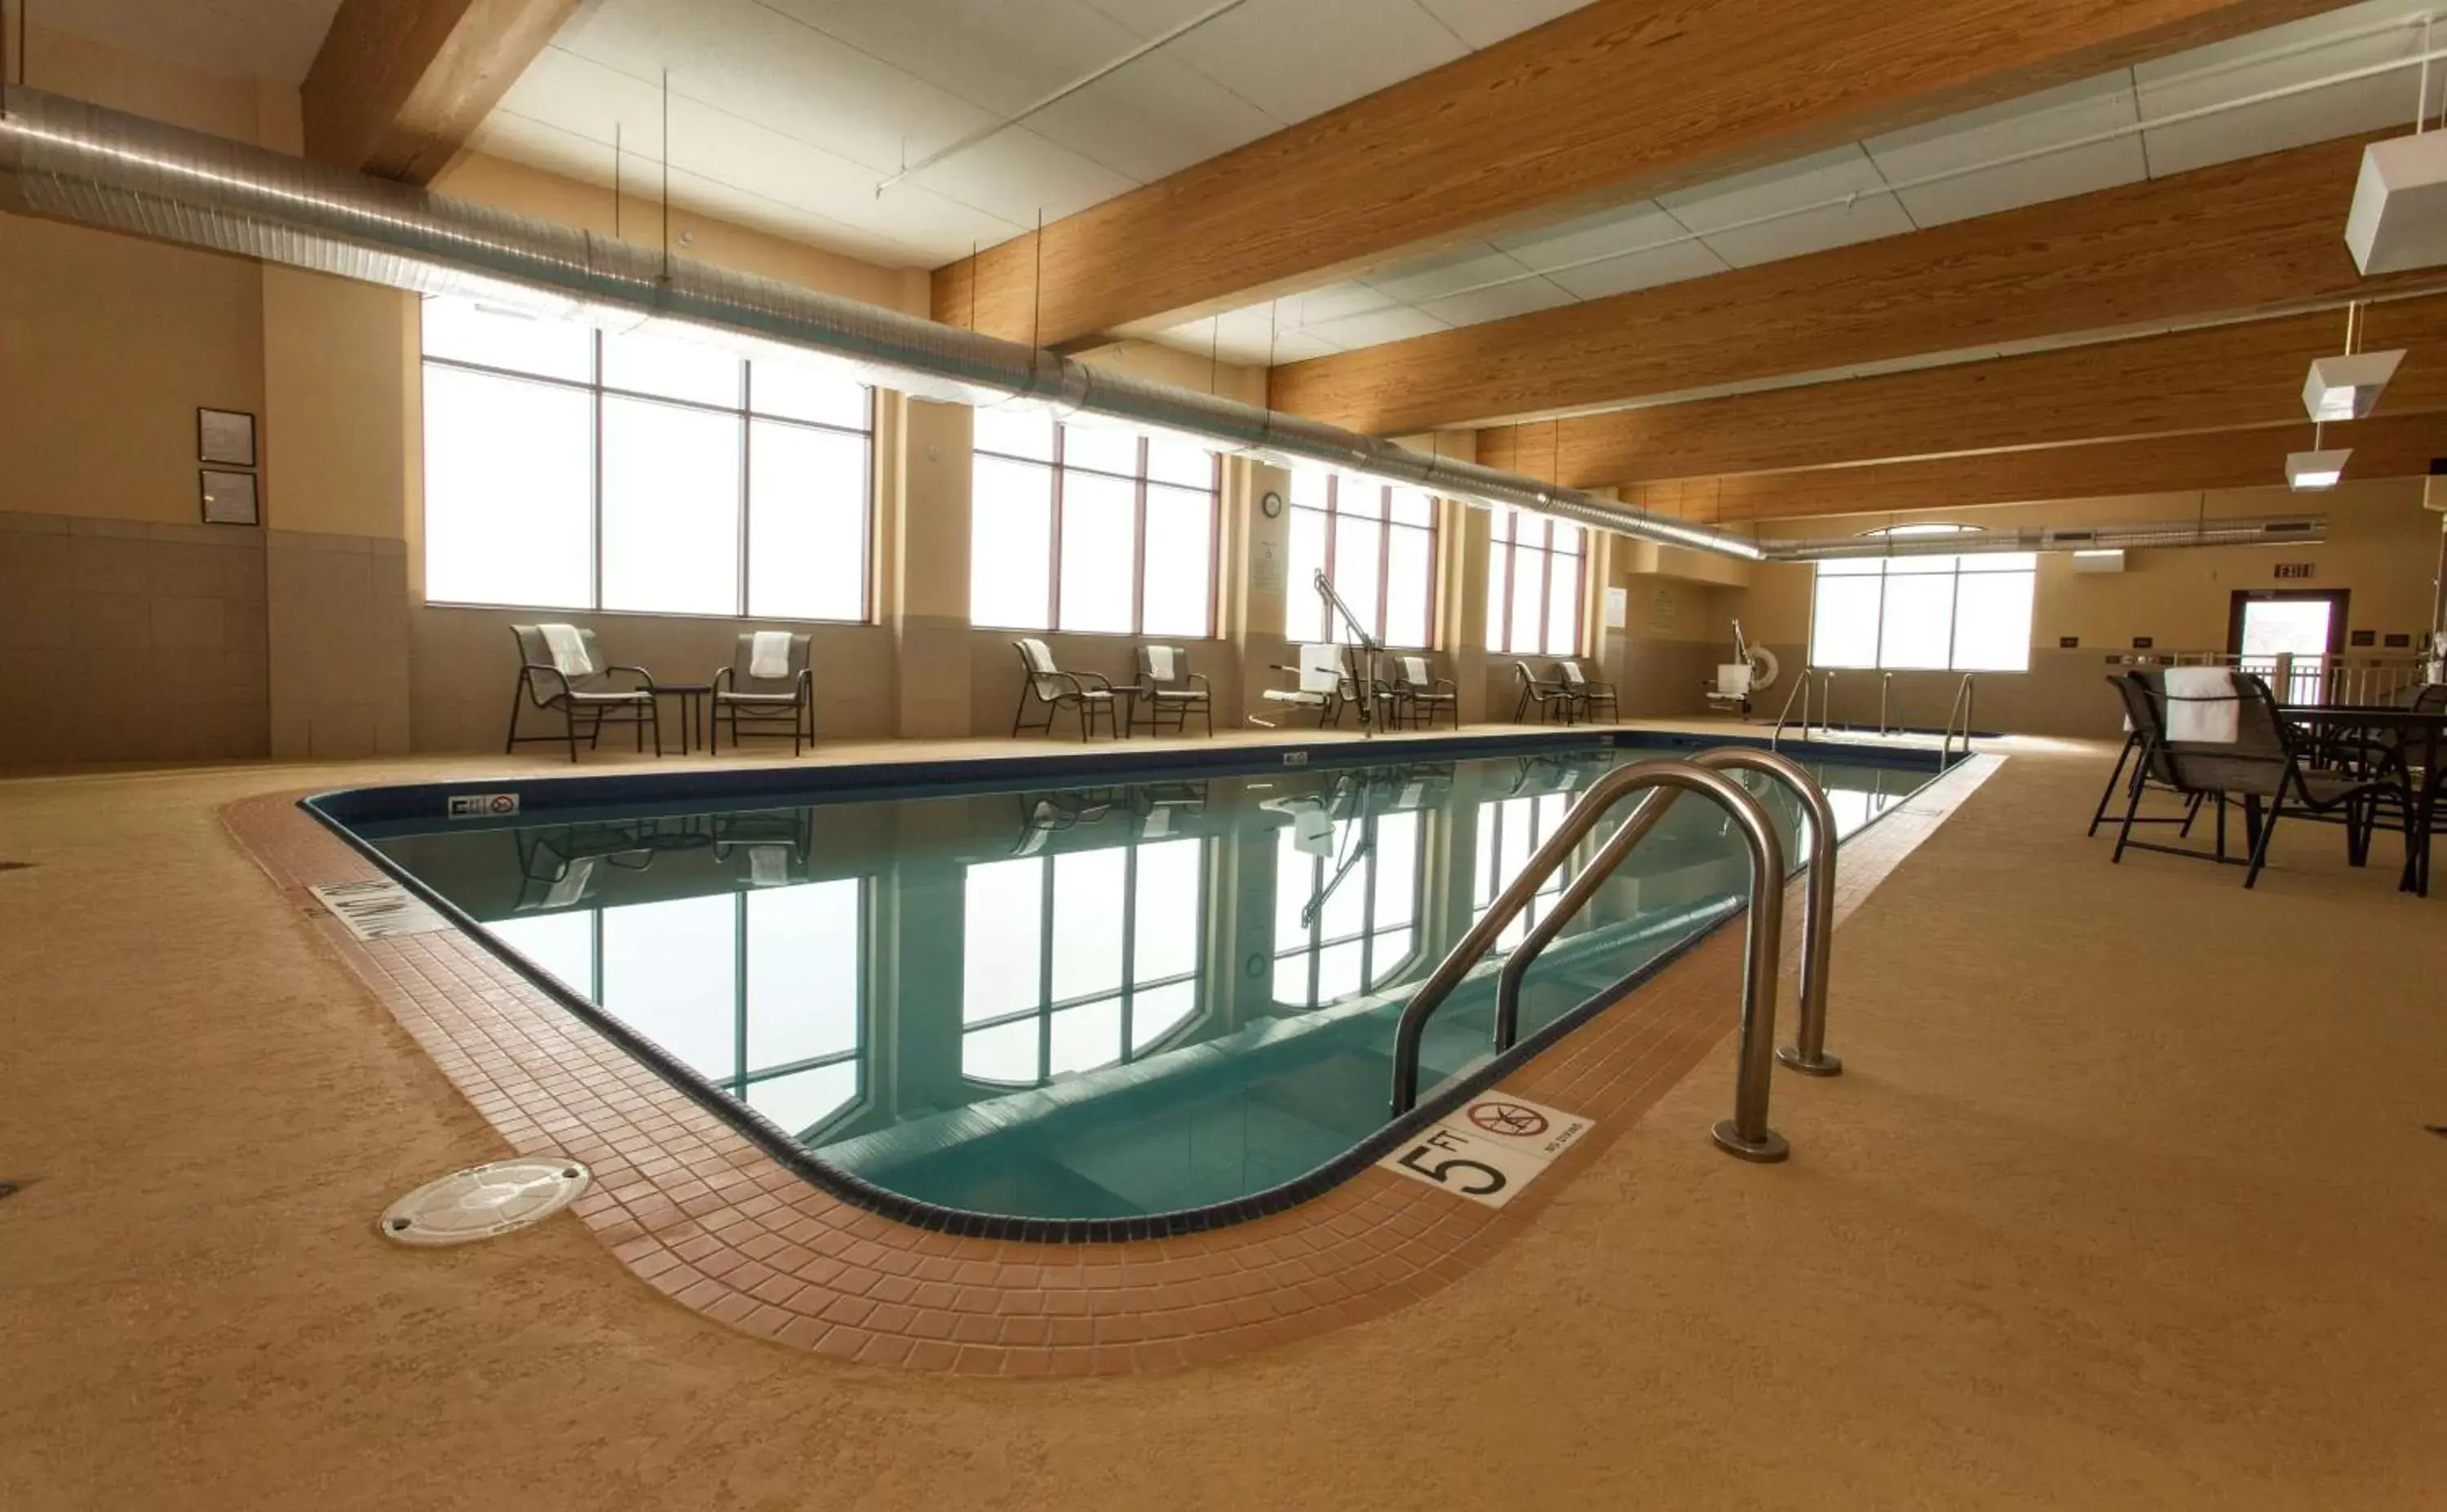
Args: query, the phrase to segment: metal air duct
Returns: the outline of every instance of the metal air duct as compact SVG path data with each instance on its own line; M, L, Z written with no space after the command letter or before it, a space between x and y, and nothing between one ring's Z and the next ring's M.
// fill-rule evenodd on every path
M1873 535L1762 542L1766 561L1805 561L1942 556L2295 544L2324 539L2324 516L2230 517L2213 520L2122 523L2092 526L2033 526L1960 535L1898 536Z
M1187 433L1232 452L1341 468L1474 503L1518 508L1627 536L1748 559L1762 556L1755 541L1520 475L1437 457L1300 418L1094 369L1048 351L283 155L39 91L10 88L0 123L0 208L428 293L465 294L549 316L583 319L615 331L667 324L749 352L778 348L825 356L864 380L923 398L981 406L1013 402Z

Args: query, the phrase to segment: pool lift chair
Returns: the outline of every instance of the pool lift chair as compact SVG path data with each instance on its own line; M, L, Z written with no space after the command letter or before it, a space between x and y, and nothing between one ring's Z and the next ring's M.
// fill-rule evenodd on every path
M1343 707L1355 708L1362 736L1373 738L1388 685L1377 675L1383 646L1361 625L1321 569L1313 575L1313 588L1340 618L1365 659L1365 671L1354 666L1348 648L1328 643L1302 644L1299 667L1276 666L1274 670L1296 674L1299 685L1292 690L1263 690L1261 696L1269 702L1318 709L1318 727L1338 726ZM1272 728L1271 722L1250 715L1250 722Z
M594 630L562 623L511 625L520 658L504 754L514 754L518 744L565 743L571 762L576 763L580 737L596 748L605 724L633 726L637 750L643 753L647 728L653 728L655 755L662 755L654 678L641 667L605 663ZM540 709L560 711L565 728L558 734L520 735L519 725L522 709L531 704ZM620 687L612 680L613 672L633 675L641 686Z
M1774 687L1780 673L1779 662L1772 651L1763 646L1753 647L1747 641L1737 618L1733 622L1734 660L1717 666L1715 682L1703 690L1703 697L1710 709L1747 717L1753 712L1753 697Z

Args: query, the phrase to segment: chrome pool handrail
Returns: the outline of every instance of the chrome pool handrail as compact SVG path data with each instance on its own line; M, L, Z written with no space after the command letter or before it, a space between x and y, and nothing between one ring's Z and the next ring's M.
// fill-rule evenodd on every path
M1746 747L1721 747L1687 758L1702 767L1755 770L1783 783L1796 796L1809 819L1802 952L1795 1042L1776 1050L1776 1058L1793 1069L1820 1077L1840 1074L1843 1063L1824 1050L1837 862L1836 820L1824 790L1801 765L1773 752ZM1517 1041L1520 993L1527 973L1537 958L1663 817L1673 802L1670 793L1652 790L1506 959L1499 976L1493 1047L1500 1054Z
M1767 1124L1774 1060L1774 1027L1780 953L1784 863L1781 841L1762 805L1745 788L1717 770L1684 760L1651 760L1615 768L1595 783L1462 940L1444 958L1402 1011L1394 1049L1393 1117L1408 1113L1416 1106L1421 1049L1427 1021L1572 851L1620 800L1633 792L1666 787L1699 793L1727 811L1742 833L1753 863L1735 1117L1716 1124L1711 1134L1720 1147L1746 1160L1780 1162L1790 1147Z
M1963 755L1966 759L1972 752L1972 724L1975 697L1975 678L1973 673L1965 672L1961 679L1953 704L1950 709L1941 744L1940 769L1944 770L1948 765L1955 735L1958 714L1961 722Z
M1775 749L1786 726L1791 720L1796 699L1801 703L1801 738L1807 741L1809 728L1809 689L1813 669L1806 666L1801 669L1793 688L1790 691L1770 736L1770 749Z

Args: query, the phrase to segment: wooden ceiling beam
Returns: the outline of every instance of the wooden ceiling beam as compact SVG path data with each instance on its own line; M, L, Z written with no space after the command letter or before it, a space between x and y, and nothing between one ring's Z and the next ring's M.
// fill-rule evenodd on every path
M2332 310L1986 361L1615 412L1564 421L1560 429L1559 477L1582 487L2172 435L2303 421L2302 384L2310 359L2343 350L2345 313ZM2382 416L2447 409L2447 293L2366 305L2362 348L2409 352L2381 401ZM1482 431L1481 462L1505 447L1506 429ZM1550 462L1531 449L1542 476Z
M2342 236L2365 139L2352 137L1727 273L1280 367L1271 375L1274 406L1364 432L1389 434L1606 404L2096 331L2249 312L2348 294L2428 287L2437 272L2361 277Z
M1793 520L1822 516L1912 513L2066 500L2284 485L2284 457L2311 445L2310 426L2299 424L1987 454L1646 483L1621 490L1622 499L1704 523ZM2345 477L2357 481L2424 474L2433 456L2447 454L2447 414L2418 414L2326 426L2324 445L2353 447ZM2318 493L2298 495L2301 508L2317 510Z
M583 0L343 0L301 88L306 155L315 161L419 184L428 183L469 141L484 118L579 7Z
M1551 22L1045 227L1040 287L1033 236L937 271L935 318L1001 335L1070 348L1140 322L1185 319L1363 271L1409 255L1639 199L2331 9L2335 0L1947 0L1946 4L1830 6L1819 0L1751 0L1736 5L1596 0Z

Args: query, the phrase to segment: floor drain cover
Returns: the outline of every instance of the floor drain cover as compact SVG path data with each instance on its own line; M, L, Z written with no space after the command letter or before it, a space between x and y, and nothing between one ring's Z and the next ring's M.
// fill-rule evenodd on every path
M381 1232L393 1241L415 1246L441 1246L482 1240L525 1227L561 1209L582 1193L590 1181L589 1170L577 1161L526 1158L490 1162L456 1172L418 1187L390 1205L379 1219Z

